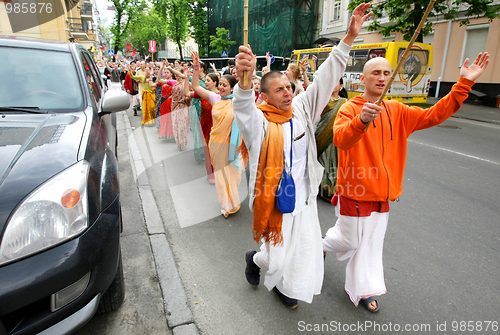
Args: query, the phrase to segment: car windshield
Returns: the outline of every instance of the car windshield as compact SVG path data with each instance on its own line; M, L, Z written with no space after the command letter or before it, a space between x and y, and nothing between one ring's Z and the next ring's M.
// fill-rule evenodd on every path
M53 51L6 47L0 47L0 58L3 62L0 71L0 107L16 107L31 108L35 107L53 112L63 112L81 109L83 101L82 91L71 53Z

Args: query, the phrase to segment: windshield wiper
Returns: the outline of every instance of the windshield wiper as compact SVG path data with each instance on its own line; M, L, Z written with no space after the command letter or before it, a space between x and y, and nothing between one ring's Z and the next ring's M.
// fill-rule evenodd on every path
M42 114L46 114L49 112L47 111L40 111L40 108L38 107L20 107L4 106L0 106L0 111L19 111L29 113Z

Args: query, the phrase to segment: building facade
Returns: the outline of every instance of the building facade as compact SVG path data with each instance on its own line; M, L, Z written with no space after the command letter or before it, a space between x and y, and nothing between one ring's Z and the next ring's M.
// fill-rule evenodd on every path
M28 10L26 14L31 16L22 17L22 12L18 10L18 16L13 16L14 8L10 2L0 2L0 35L9 36L19 36L37 38L80 43L89 50L98 50L100 46L98 35L99 33L95 18L96 7L88 0L61 0L60 6L50 6L50 12L45 8L39 6L33 11ZM21 22L28 23L21 27Z
M496 105L497 98L500 94L500 40L498 36L500 29L500 19L495 19L491 22L484 18L471 18L469 25L460 27L459 21L449 21L439 17L429 18L433 23L433 33L424 37L424 43L433 44L433 67L432 71L430 96L442 97L450 91L451 87L458 79L459 69L467 57L473 61L479 52L487 51L490 55L488 70L479 79L474 87L475 95L469 97L479 99L486 105ZM337 38L343 38L348 28L351 13L347 9L349 0L323 0L320 21L321 30L319 36L332 39ZM403 35L399 33L386 37L376 32L369 32L364 29L355 41L355 44L361 44L396 41L397 42L404 41ZM386 16L380 20L382 26L391 24ZM491 5L500 5L500 1L496 0ZM365 23L365 27L369 25L370 21Z

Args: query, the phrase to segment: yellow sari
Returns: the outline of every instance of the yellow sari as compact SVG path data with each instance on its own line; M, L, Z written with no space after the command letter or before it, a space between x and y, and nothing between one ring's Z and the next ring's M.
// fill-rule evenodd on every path
M155 122L155 92L150 90L143 90L142 94L143 104L143 116L142 125L146 125L150 126L154 124Z

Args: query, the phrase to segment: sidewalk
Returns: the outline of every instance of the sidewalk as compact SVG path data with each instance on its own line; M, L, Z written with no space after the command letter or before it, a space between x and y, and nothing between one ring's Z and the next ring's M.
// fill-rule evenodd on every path
M123 114L125 126L128 138L128 145L130 153L132 169L140 197L150 244L152 251L157 274L163 297L165 315L169 329L173 332L173 335L197 335L199 334L191 311L189 307L185 292L166 234L145 170L145 165L135 137L134 130L131 124L127 112L131 111L126 111L121 113Z
M462 106L452 117L460 118L478 121L483 122L491 123L500 125L500 108L497 108L480 105L477 105L469 103L464 103ZM428 97L427 103L431 104L435 104L439 99L432 97Z

